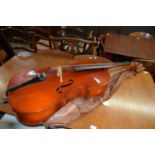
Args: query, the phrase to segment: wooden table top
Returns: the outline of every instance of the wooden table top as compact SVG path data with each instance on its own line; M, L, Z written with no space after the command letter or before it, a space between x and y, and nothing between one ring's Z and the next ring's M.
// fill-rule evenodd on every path
M104 51L108 53L114 54L118 54L133 57L138 58L142 58L155 60L155 39L138 39L131 36L119 35L113 34L109 34L111 35L107 35L105 39L105 44Z
M110 99L106 101L103 105L98 106L96 109L91 112L87 114L82 115L79 119L73 122L70 126L70 127L75 128L89 128L91 124L92 125L97 127L98 128L155 128L155 85L149 73L144 71L145 72L140 73L133 77L129 78L128 78L122 82L120 86L113 94Z
M150 74L147 72L142 72L133 77L124 80L120 86L111 97L111 98L95 109L87 114L83 114L80 118L74 121L69 127L74 128L90 128L91 126L99 128L155 128L155 86ZM7 84L9 80L13 74L27 68L29 68L37 66L42 67L46 67L50 65L53 66L60 64L67 64L75 62L70 55L61 54L56 51L52 51L48 52L47 51L41 52L36 53L26 57L15 56L2 66L0 68L0 99L5 96L5 92ZM9 106L7 105L0 104L0 110L11 114L12 112Z

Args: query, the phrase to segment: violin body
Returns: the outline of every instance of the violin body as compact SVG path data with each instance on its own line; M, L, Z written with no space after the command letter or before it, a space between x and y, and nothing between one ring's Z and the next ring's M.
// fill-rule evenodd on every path
M49 117L70 101L76 98L80 97L89 98L103 95L105 91L110 80L110 75L107 69L90 70L78 72L75 71L73 67L69 67L62 70L62 76L63 80L62 82L58 76L57 77L57 73L54 69L47 74L45 79L38 82L30 83L12 91L7 94L9 103L12 109L15 113L19 121L27 125L37 125L41 124L46 121ZM51 69L45 68L41 69L33 68L34 69L29 69L22 72L16 74L10 81L8 85L8 89L27 81L32 79L38 74L45 72L46 73Z

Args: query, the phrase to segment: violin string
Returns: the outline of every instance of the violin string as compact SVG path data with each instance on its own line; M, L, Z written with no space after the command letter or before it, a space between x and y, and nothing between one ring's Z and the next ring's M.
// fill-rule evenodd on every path
M122 65L128 65L131 63L129 62L118 62L116 63L103 63L89 64L78 64L64 65L59 65L61 66L61 70L65 69L63 68L76 67L82 67L80 68L84 67L84 68L88 66L88 67L92 67L90 66L94 67L95 70L95 67L99 66L103 66L104 65L103 69L104 67L107 68L116 67ZM51 72L56 71L57 73L58 66L54 67L51 67L46 73L46 74L50 74Z

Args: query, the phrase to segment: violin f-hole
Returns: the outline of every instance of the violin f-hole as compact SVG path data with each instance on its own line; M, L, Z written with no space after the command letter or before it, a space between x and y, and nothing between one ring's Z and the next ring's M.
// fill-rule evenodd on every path
M56 88L56 92L59 94L63 93L62 90L62 88L67 87L73 84L73 80L71 78L70 80L69 78L68 83L61 85Z

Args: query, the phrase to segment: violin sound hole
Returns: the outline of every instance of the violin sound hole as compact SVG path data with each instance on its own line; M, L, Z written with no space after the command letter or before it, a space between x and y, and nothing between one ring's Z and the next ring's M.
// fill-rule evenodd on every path
M68 87L68 86L72 85L73 81L74 80L70 79L69 78L68 83L58 86L56 90L57 93L60 94L62 93L62 88Z

